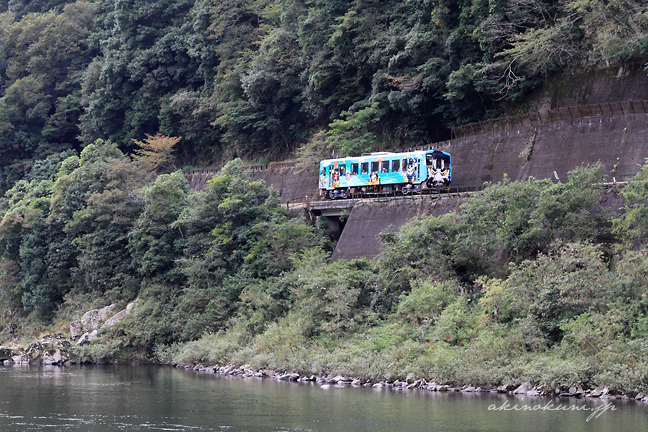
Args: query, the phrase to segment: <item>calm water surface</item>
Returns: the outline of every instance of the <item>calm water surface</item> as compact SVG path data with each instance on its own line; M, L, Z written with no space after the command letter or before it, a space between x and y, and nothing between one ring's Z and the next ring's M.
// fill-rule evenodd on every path
M403 392L357 388L329 388L270 380L230 378L161 367L131 366L75 367L68 368L50 367L0 366L0 431L249 431L302 431L325 432L352 431L382 432L393 431L525 431L563 431L567 432L640 431L648 430L648 404L597 400L592 401L502 396L486 394L453 394L416 391ZM553 408L571 409L576 407L580 411L530 410L550 403ZM516 406L528 411L511 411Z

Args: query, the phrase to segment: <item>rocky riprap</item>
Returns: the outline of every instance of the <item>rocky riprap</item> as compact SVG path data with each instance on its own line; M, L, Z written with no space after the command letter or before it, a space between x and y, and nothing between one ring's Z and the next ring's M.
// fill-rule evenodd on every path
M467 385L454 387L449 385L433 382L429 383L424 379L416 379L412 373L405 380L387 380L376 382L343 376L321 377L313 375L301 376L296 373L285 373L268 370L254 370L248 366L239 367L231 364L224 366L202 366L182 365L175 366L199 372L235 376L243 378L267 378L284 381L319 384L322 388L339 387L370 387L378 389L382 388L400 391L416 390L438 392L484 393L483 392L517 395L523 395L529 397L552 396L570 398L593 398L627 400L634 400L648 403L648 395L641 393L636 394L632 393L613 392L604 386L586 390L575 386L568 388L552 388L545 386L534 386L529 382L518 385L508 385L494 386L490 385L476 386Z

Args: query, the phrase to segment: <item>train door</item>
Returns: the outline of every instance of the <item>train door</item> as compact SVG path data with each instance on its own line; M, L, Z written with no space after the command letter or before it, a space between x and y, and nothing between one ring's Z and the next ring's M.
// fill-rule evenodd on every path
M320 164L319 183L319 188L322 189L328 189L330 184L328 180L329 180L328 173L328 166L326 166L322 164Z
M329 175L330 183L331 188L335 189L340 187L341 179L341 174L340 170L341 166L337 162L333 162L331 166L330 167L330 171Z

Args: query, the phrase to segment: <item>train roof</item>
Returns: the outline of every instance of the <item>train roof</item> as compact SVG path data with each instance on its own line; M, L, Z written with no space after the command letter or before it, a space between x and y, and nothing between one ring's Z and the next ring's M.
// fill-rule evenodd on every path
M355 156L351 157L339 158L325 159L320 162L320 164L328 165L333 162L340 161L351 161L358 160L362 162L367 159L371 159L382 156L387 157L391 157L401 155L421 155L428 152L437 150L449 155L447 152L433 148L428 150L417 150L406 152L397 152L399 153L389 152L363 153L361 156Z

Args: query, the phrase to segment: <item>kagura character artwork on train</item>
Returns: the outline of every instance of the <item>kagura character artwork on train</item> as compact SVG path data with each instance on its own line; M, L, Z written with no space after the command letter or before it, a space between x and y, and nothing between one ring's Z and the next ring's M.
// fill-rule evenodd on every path
M422 189L439 189L450 185L452 177L451 154L438 150L397 153L378 153L364 154L359 157L353 157L323 160L320 164L319 186L321 195L331 199L347 198L354 194L385 194L400 193L404 195L411 193L421 193Z

